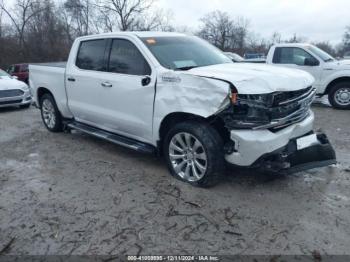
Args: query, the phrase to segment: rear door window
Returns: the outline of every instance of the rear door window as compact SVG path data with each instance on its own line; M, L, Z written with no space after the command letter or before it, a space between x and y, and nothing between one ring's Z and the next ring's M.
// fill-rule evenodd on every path
M106 41L105 39L101 39L97 40L93 40L85 41L81 42L76 62L76 66L81 69L99 71L106 71L105 55Z
M132 75L151 75L151 69L148 63L137 47L131 42L127 40L121 39L113 39L110 54L108 67L108 71L116 73Z

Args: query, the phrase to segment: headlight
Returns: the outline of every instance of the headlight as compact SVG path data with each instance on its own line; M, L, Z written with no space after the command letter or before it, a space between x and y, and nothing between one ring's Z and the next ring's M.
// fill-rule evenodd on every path
M226 125L230 129L245 129L257 127L263 125L270 123L270 110L273 104L273 94L263 94L245 95L234 93L230 94L231 102L231 106L226 109L221 115Z
M24 85L23 87L22 85L22 89L25 91L28 91L29 90L29 86L28 85Z
M255 107L272 107L273 103L273 95L271 94L261 94L247 95L243 95L239 94L237 99L237 103L240 104L246 104Z

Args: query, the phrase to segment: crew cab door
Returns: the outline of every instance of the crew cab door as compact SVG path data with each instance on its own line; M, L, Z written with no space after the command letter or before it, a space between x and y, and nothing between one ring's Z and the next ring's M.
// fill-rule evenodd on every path
M131 40L125 38L123 39L114 39L92 40L81 42L76 61L76 68L67 73L67 83L68 105L76 120L102 129L139 140L144 142L148 142L152 140L153 105L155 90L155 79L152 75L151 67L140 50Z
M305 50L301 48L297 47L275 47L272 63L275 65L292 68L304 70L314 76L315 80L316 80L315 85L317 85L320 80L321 75L322 71L320 61L311 54Z

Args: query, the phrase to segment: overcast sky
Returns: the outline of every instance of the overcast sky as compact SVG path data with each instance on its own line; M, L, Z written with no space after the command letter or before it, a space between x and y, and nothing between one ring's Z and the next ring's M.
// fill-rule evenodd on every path
M158 0L157 5L165 9L173 9L175 23L178 25L188 25L192 27L197 27L199 18L207 13L217 9L227 12L233 16L242 16L250 19L250 29L264 37L270 37L273 32L277 31L281 33L283 38L289 38L295 34L307 37L309 41L322 41L329 40L332 44L336 44L340 42L346 26L350 24L350 0Z
M179 26L186 26L197 29L200 24L199 19L204 15L216 9L227 12L233 16L242 16L250 20L250 30L264 37L269 37L276 31L282 34L283 39L292 37L295 33L299 36L307 37L308 41L329 41L333 44L337 44L341 42L345 27L350 24L350 0L156 0L156 5L161 8L172 10L175 24ZM9 4L14 3L14 0L4 0ZM65 0L54 0L57 2L61 2Z

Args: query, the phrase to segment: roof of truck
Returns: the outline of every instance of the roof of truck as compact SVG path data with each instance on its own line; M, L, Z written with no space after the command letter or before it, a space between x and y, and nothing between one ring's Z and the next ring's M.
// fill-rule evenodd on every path
M129 36L146 37L171 37L182 36L186 36L185 34L173 32L167 32L149 31L126 31L122 32L115 32L99 34L84 36L78 38L80 39L84 39L89 38L89 39L105 37L111 37L116 36L116 37L120 36L131 35Z
M300 47L311 46L311 44L307 43L277 43L279 44L275 44L274 46L279 47Z

